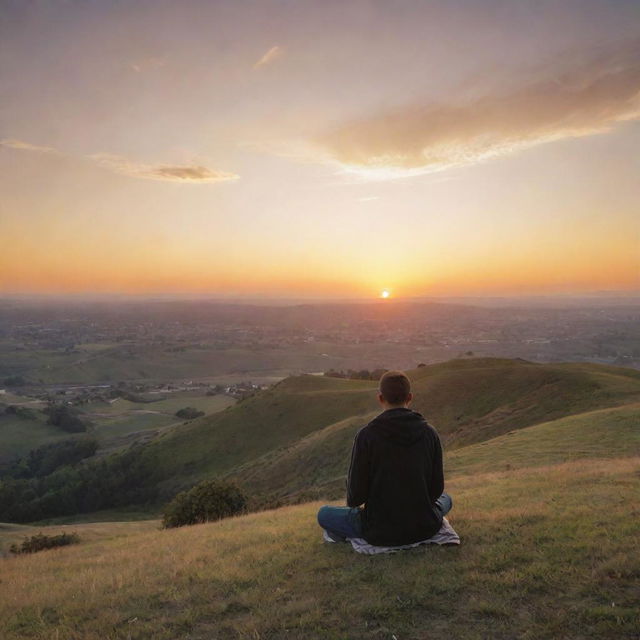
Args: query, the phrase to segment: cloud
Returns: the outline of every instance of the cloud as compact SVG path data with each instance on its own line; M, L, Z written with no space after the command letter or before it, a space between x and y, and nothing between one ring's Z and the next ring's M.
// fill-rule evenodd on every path
M282 48L276 45L272 47L254 64L253 68L254 70L259 68L270 64L283 55L284 52Z
M138 178L186 183L212 183L238 179L239 175L212 169L198 165L189 166L171 165L150 165L134 162L123 157L109 154L94 154L88 157L105 168L120 174Z
M339 164L342 170L361 174L365 178L380 179L424 174L449 168L476 163L493 157L506 155L544 142L605 132L618 122L640 118L640 41L635 41L615 52L602 52L591 60L583 60L569 70L538 73L538 80L497 95L487 95L472 102L456 104L415 104L345 122L314 139L331 162Z
M140 73L154 69L160 68L165 66L166 62L166 58L156 57L151 57L142 59L130 64L130 68L137 73Z
M4 147L17 150L29 151L41 153L58 153L53 147L35 145L18 139L2 139L0 142L0 147Z
M98 164L104 168L120 174L136 178L188 183L212 183L238 179L239 175L212 169L199 165L179 165L165 164L151 165L135 162L121 156L109 154L99 153L82 157ZM0 140L0 147L23 151L51 154L61 157L71 157L52 147L35 145L21 140L8 138Z

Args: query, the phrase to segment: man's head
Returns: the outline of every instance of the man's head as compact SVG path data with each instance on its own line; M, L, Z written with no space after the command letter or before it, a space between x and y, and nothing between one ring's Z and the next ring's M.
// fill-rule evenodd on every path
M404 372L395 370L385 372L381 377L379 383L378 399L383 408L387 409L401 407L407 407L413 397L410 388L410 381Z

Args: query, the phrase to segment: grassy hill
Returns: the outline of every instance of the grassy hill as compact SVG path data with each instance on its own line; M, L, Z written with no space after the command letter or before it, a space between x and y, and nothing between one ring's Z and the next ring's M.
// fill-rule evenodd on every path
M330 487L343 487L347 459L354 433L380 411L375 396L376 382L303 375L289 378L227 410L168 431L149 445L144 454L156 467L166 471L165 494L205 477L224 475L237 479L261 499L313 497L320 490L325 494ZM576 364L536 364L518 360L470 359L431 365L410 371L415 398L413 406L437 428L448 451L546 421L608 407L614 407L640 401L640 372L616 367Z
M628 639L640 637L640 603L636 595L640 571L640 507L640 373L592 365L538 365L520 361L466 360L412 370L417 408L437 426L447 444L445 462L447 489L455 498L450 520L462 538L461 547L417 549L392 556L360 557L347 545L323 545L314 515L322 502L316 501L180 529L160 530L158 521L80 523L44 527L0 525L0 553L27 534L76 531L81 544L28 556L0 557L0 638L61 638L77 640L192 639L416 640L439 639ZM355 431L377 413L373 382L302 376L290 378L219 413L173 428L144 449L175 483L226 474L266 501L341 498L350 446Z
M99 459L80 467L61 469L43 479L5 485L5 519L54 518L103 509L155 513L178 492L204 479L223 476L237 481L248 491L253 509L271 507L327 496L342 497L349 453L354 433L380 411L375 396L376 382L306 375L291 377L224 410L226 398L186 396L181 395L137 405L127 401L95 403L84 408L94 423L91 433L99 438ZM614 367L579 364L534 364L527 361L477 358L451 361L410 370L415 396L414 407L436 426L449 452L550 421L640 403L640 372ZM216 413L187 422L174 418L175 407L193 405L200 399L205 409L221 409ZM25 435L30 425L23 425ZM127 451L132 442L138 445Z
M625 457L635 455L640 451L640 404L631 404L620 407L583 413L529 427L486 441L447 452L445 469L448 477L492 470L496 465L501 469L539 466L576 459ZM270 453L231 472L227 476L255 493L269 489L271 501L311 499L321 495L339 498L345 494L345 471L348 467L351 443L361 422L348 419L316 432L298 441L292 445Z
M609 442L588 436L588 429L602 423L598 420L576 424L547 423L538 428L548 435L561 431L558 442L572 434L585 434L578 446L564 449L566 456L538 457L536 428L461 449L449 461L457 470L446 486L455 498L450 520L463 540L460 547L418 549L391 556L357 556L348 545L322 545L315 517L320 501L176 530L157 530L158 522L86 524L52 528L52 532L77 531L83 540L79 545L28 556L1 559L0 635L7 640L30 638L65 638L71 640L160 639L290 639L327 640L455 638L461 640L636 638L640 632L640 608L637 596L640 558L633 550L640 546L638 427L622 412L601 413L627 447L624 457L610 458ZM499 464L518 458L517 468L485 473L481 468L494 454ZM0 529L0 539L7 543L38 528ZM513 456L505 448L504 438L520 439ZM590 457L575 459L576 449Z

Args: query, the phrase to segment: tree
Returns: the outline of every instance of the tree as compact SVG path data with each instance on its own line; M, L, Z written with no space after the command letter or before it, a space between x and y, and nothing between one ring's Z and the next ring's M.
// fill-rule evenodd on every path
M80 419L78 411L65 404L60 405L50 404L44 411L49 417L47 423L70 433L78 433L87 431L87 424Z
M175 415L180 418L187 420L194 419L205 415L204 412L192 407L186 407L177 411Z
M189 490L178 494L166 507L163 516L163 527L169 528L213 521L244 512L247 504L247 496L235 485L221 482L214 480L210 480L199 483Z

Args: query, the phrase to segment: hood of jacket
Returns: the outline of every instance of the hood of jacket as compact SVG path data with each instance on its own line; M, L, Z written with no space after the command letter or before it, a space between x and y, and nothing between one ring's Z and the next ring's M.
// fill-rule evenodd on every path
M424 439L427 433L427 423L423 416L419 413L410 409L401 407L386 410L371 421L369 425L373 432L384 439L402 446L411 446Z

